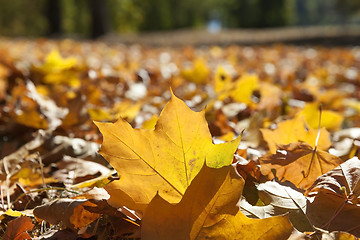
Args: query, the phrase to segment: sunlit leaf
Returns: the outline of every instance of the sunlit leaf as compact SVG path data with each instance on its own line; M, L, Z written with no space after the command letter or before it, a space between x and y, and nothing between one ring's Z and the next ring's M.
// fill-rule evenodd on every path
M329 110L323 110L321 114L322 114L321 118L321 122L320 126L326 128L330 130L338 130L340 127L343 121L344 117L339 113ZM306 104L304 109L299 113L299 116L304 116L305 119L307 123L310 127L316 129L319 125L319 115L320 113L319 108L317 103L309 103L307 104Z
M293 228L286 215L264 219L251 219L242 214L236 205L241 194L244 183L244 180L236 174L231 166L225 167L218 169L212 169L204 166L186 191L180 203L173 205L166 201L157 194L150 203L149 208L142 219L142 238L145 239L265 239L286 239L291 235Z
M118 172L120 179L109 184L106 188L111 196L109 203L115 206L125 205L133 209L143 210L157 192L168 201L172 203L179 202L186 189L200 170L205 160L208 166L217 168L231 164L234 153L239 143L240 138L224 144L214 145L203 112L194 112L189 109L186 104L173 95L171 101L166 105L157 122L155 130L141 129L133 129L128 123L121 119L114 123L96 123L103 135L103 142L100 152Z
M291 120L287 120L279 122L277 128L274 130L265 129L261 129L261 131L265 140L268 144L271 153L275 154L278 145L284 145L297 142L303 142L307 143L314 148L316 140L318 133L318 129L306 129L306 125L303 119L299 117ZM320 150L327 150L331 145L329 132L323 127L320 131L320 136L318 142L317 148Z
M271 155L264 156L259 159L261 166L261 172L265 175L271 174L272 169L276 169L276 177L281 181L285 181L287 180L291 182L301 189L306 189L312 185L316 178L341 164L342 160L335 156L323 151L314 149L307 143L292 143L288 145L280 145L276 153Z

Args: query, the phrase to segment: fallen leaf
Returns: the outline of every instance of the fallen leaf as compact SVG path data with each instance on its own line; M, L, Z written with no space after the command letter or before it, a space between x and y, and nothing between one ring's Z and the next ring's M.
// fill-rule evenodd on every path
M306 189L312 185L316 178L341 164L342 160L339 158L324 151L313 149L308 143L292 143L287 145L280 145L276 153L271 155L264 156L259 158L259 161L261 165L260 169L263 175L272 175L271 170L276 169L276 177L281 181L287 180L293 183L297 188Z
M205 59L201 58L199 58L194 60L193 65L192 67L183 69L181 72L181 75L187 80L196 83L205 83L208 79L210 71L206 63Z
M232 78L230 74L225 70L223 66L219 66L216 70L214 78L214 89L217 94L220 94L218 98L221 100L222 100L228 96L229 96L230 92L231 89L232 91L233 85Z
M11 180L15 182L16 181L18 181L22 186L27 187L33 187L56 182L58 181L55 178L51 177L44 177L43 179L43 175L38 171L30 166L26 166L25 164L22 164L21 169L15 174L11 176ZM40 167L37 168L40 169Z
M235 84L235 88L231 95L235 101L240 102L242 102L248 105L254 103L251 97L254 91L258 89L259 87L259 79L257 75L255 74L246 74L242 76L241 77L241 78L237 80Z
M128 123L121 119L114 123L107 123L95 122L103 135L103 142L100 152L118 172L120 179L109 184L106 188L110 195L109 203L115 207L120 207L124 205L132 209L144 211L145 207L157 193L172 203L179 202L186 189L200 170L205 160L207 165L216 168L231 164L234 153L239 143L240 137L228 143L214 145L203 112L193 112L184 103L173 94L170 102L166 105L159 118L155 130L141 129L133 129Z
M272 110L278 106L280 106L282 102L282 98L284 94L281 89L281 88L273 84L272 84L265 82L261 82L263 83L259 83L260 99L260 100L259 104L255 107L260 110L265 109L272 111L270 110Z
M313 194L319 191L327 190L335 194L339 197L341 197L348 200L357 205L360 201L360 161L357 157L353 157L340 165L321 176L319 176L311 187L306 191L306 195Z
M306 210L306 199L304 195L300 192L293 189L287 186L280 185L278 182L268 181L260 184L257 187L259 198L265 206L255 206L251 205L243 198L241 199L240 204L241 211L248 217L257 218L261 219L284 214L289 212L289 219L296 229L302 232L307 231L311 231L313 230L307 219L305 214Z
M32 224L31 219L31 218L25 216L21 216L13 220L8 223L7 228L3 237L3 240L18 240L31 239L30 235L26 232L32 229L34 225Z
M59 169L53 173L54 178L61 180L65 182L66 179L70 180L70 184L75 184L83 182L97 177L102 176L109 174L111 170L104 166L98 163L84 160L83 159L75 158L68 156L64 156L62 160L56 163L56 164Z
M63 58L57 50L53 50L46 56L44 64L39 68L42 70L42 71L51 73L52 72L62 71L74 67L76 64L76 59L74 58Z
M360 199L360 160L356 157L348 160L332 170L319 177L306 193L308 197L308 202L307 215L312 223L316 226L331 231L343 231L351 233L358 237L360 236L360 226L358 220L360 216L360 209L359 205Z
M117 172L114 170L112 170L112 171L105 175L102 175L98 177L94 178L90 180L84 181L80 183L72 185L72 188L76 189L77 187L78 189L85 188L92 188L96 187L101 188L105 186L109 183L111 182L110 177Z
M320 127L324 127L328 129L329 130L339 130L343 121L344 118L341 114L334 111L328 110L322 110ZM315 129L318 128L319 124L319 113L320 115L319 107L318 103L307 103L304 108L303 110L298 113L298 116L303 116L310 127Z
M346 232L338 231L334 231L330 233L323 233L322 235L322 239L325 240L358 240L358 238L351 234Z
M95 220L101 215L89 212L83 207L88 206L97 206L90 202L85 199L68 199L64 198L62 199L58 199L40 206L36 207L34 210L34 215L38 218L42 219L52 224L58 224L61 222L65 227L73 229L78 229L88 225Z
M313 197L308 197L307 209L306 214L309 220L314 226L331 231L344 231L352 234L360 238L360 232L359 227L360 209L358 205L347 202L343 197L339 197L335 195L329 191L324 190L319 192Z
M158 121L158 117L155 115L154 114L151 118L143 122L142 127L143 129L147 129L154 130L157 122Z
M277 127L275 130L265 129L260 129L265 141L267 142L271 153L274 154L276 153L277 146L281 144L283 145L298 142L303 142L307 143L314 148L316 140L318 133L318 129L307 129L305 122L302 118L298 117L293 119L279 122ZM317 148L320 150L327 150L331 145L330 134L325 128L321 128Z
M242 214L236 204L240 197L244 185L244 181L240 176L236 174L233 167L229 166L218 169L209 168L205 165L186 191L181 201L175 205L169 203L158 195L153 198L142 220L142 239L265 239L288 239L293 229L286 215L264 219L251 219Z
M260 177L260 171L259 167L255 162L251 160L249 161L239 156L235 155L236 161L237 159L236 168L238 172L245 180L249 177L250 177L253 179L258 181ZM237 153L239 150L238 148L238 150Z
M0 220L4 219L5 218L4 214L5 215L13 217L19 217L24 214L22 212L10 209L9 208L6 212L2 212L1 210Z
M76 58L71 57L67 58L63 58L57 50L53 50L46 56L45 60L44 65L34 68L44 73L44 82L48 84L65 84L74 87L79 87L80 83L80 79L77 78L76 74L71 69L77 66L77 62Z

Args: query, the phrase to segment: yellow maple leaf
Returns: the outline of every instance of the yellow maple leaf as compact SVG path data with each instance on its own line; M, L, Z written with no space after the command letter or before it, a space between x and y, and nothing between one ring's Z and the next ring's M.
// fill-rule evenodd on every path
M151 130L155 129L156 124L158 120L158 119L157 115L153 115L151 118L143 122L142 127L142 128L147 129L151 129Z
M44 74L44 82L48 84L66 84L72 87L76 88L80 86L80 81L77 76L75 72L71 71L72 68L76 67L77 63L76 59L72 57L66 58L62 58L60 54L57 50L53 50L46 56L45 61L43 65L37 68L39 70Z
M92 108L88 109L88 112L92 120L99 121L112 121L121 118L125 119L130 122L132 122L135 117L140 110L142 106L142 103L140 102L133 103L132 101L123 101L123 102L115 104L114 108L109 109L103 108Z
M44 64L39 68L44 72L49 73L64 71L73 67L76 66L77 62L75 58L69 57L71 58L62 58L60 54L57 50L53 50L46 56Z
M205 59L201 58L199 58L194 60L193 65L191 68L182 69L181 74L186 80L196 83L206 83L209 76L210 71L206 63Z
M277 129L273 130L265 129L260 129L265 140L268 144L271 153L276 154L277 146L281 144L288 144L298 142L305 142L314 148L318 132L318 129L306 129L305 122L302 118L298 117L290 120L281 121L278 125ZM331 145L330 137L330 133L324 128L320 129L320 136L318 142L317 148L320 150L327 150Z
M203 111L199 112L192 112L185 103L172 94L172 98L161 113L154 130L144 129L134 129L125 121L121 119L114 123L95 122L103 136L103 142L100 152L118 172L120 179L109 184L106 188L110 195L109 203L115 207L126 206L132 209L144 211L147 205L157 192L168 201L172 203L179 202L186 189L200 170L206 160L206 164L211 167L220 167L231 164L234 153L239 143L240 137L228 143L214 145Z
M253 91L258 89L259 87L259 80L257 75L253 74L246 74L236 81L235 89L234 90L231 94L232 97L235 101L242 102L248 105L254 102L251 99L251 98Z
M287 216L278 216L265 219L250 219L240 212L237 203L241 195L244 184L244 180L237 174L232 166L228 166L218 169L214 169L204 166L186 191L180 203L174 205L166 201L157 194L150 203L149 208L144 215L142 222L141 235L142 239L233 239L261 239L265 240L269 239L288 239L293 229L293 228Z
M327 128L329 130L336 130L340 129L342 123L344 118L341 114L334 111L328 110L322 110L321 117L321 122L320 126L323 127ZM308 125L312 128L317 128L319 125L319 113L320 115L319 107L318 103L307 103L304 108L303 110L298 113L298 116L303 116Z
M220 100L224 99L225 97L229 96L231 89L232 91L233 86L232 79L229 73L221 66L219 66L216 70L214 80L214 89L216 93L221 94L219 97Z

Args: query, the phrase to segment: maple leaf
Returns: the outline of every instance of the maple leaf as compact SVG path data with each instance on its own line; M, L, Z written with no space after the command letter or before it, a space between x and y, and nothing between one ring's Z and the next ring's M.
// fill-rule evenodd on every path
M216 70L214 80L214 89L216 93L220 94L219 97L220 101L221 100L225 98L229 95L230 91L233 87L233 84L231 75L225 70L223 66L219 66Z
M80 83L80 79L78 79L75 73L71 71L77 65L77 61L75 57L66 58L62 58L60 54L57 50L53 50L46 56L45 61L43 65L34 68L45 74L44 78L44 82L48 84L65 84L74 87L79 87Z
M186 191L183 198L178 204L174 205L166 201L157 194L151 202L142 220L142 231L141 235L143 239L287 239L292 232L293 228L287 216L279 216L266 219L251 219L242 214L236 205L241 195L242 189L244 185L244 181L234 170L233 166L228 166L218 169L209 168L205 165Z
M186 68L181 71L181 75L187 80L196 83L206 83L207 80L209 75L210 71L206 63L205 59L201 58L199 58L194 60L193 65L191 68Z
M40 67L41 70L48 73L57 72L58 72L69 69L75 66L76 66L77 62L75 58L71 57L72 58L62 58L62 57L58 51L54 49L47 55L45 59L45 63Z
M265 175L271 174L271 170L275 168L277 178L281 181L287 180L291 182L301 189L306 189L312 185L316 178L334 168L343 162L339 157L330 154L324 151L313 149L309 144L297 142L299 143L293 143L286 145L279 145L276 154L260 157L259 159L261 166L261 172Z
M107 185L106 189L111 196L109 203L115 207L126 206L132 209L143 211L157 192L168 201L172 203L179 202L186 189L200 170L205 160L208 166L217 168L231 164L234 153L239 143L240 138L227 143L214 145L203 112L193 112L182 101L172 94L172 98L161 113L154 130L144 129L134 129L125 121L121 119L114 123L107 123L95 122L103 135L103 142L100 152L118 172L120 179Z
M254 90L257 90L259 86L258 85L259 79L257 75L255 74L245 74L240 78L236 81L235 88L231 95L235 101L242 102L248 105L253 103L252 99L251 98L252 95Z
M255 74L245 74L238 79L234 82L232 82L232 78L230 74L221 66L217 68L215 75L214 86L215 91L218 95L219 100L223 100L227 97L232 97L235 101L244 103L248 105L252 104L253 102L251 98L253 91L259 89L259 77Z
M310 146L315 147L315 144L318 133L318 130L312 129L306 130L305 126L305 122L302 118L298 117L293 119L279 122L277 129L273 130L265 129L260 129L265 140L268 144L271 153L276 154L277 145L282 144L288 144L298 142L307 142ZM331 145L330 137L330 133L324 128L320 129L320 134L317 147L320 150L327 150Z
M330 130L338 130L340 127L343 121L343 116L339 113L333 111L327 110L322 110L321 115L321 119L320 127L324 127ZM305 119L308 125L312 128L317 128L319 124L319 121L318 121L320 113L319 110L318 103L307 103L304 108L303 110L298 113L298 116L303 116Z

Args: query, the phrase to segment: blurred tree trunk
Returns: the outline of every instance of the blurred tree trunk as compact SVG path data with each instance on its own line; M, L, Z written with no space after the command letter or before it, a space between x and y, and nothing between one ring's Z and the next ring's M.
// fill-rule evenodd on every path
M51 36L56 36L61 35L62 31L61 20L61 11L60 0L47 0L45 9L46 11L46 16L48 20L49 26L48 30L48 34Z
M106 0L92 0L90 1L91 15L92 22L91 27L92 25L91 34L92 38L97 38L107 33L109 29L108 22L108 16L106 6Z

